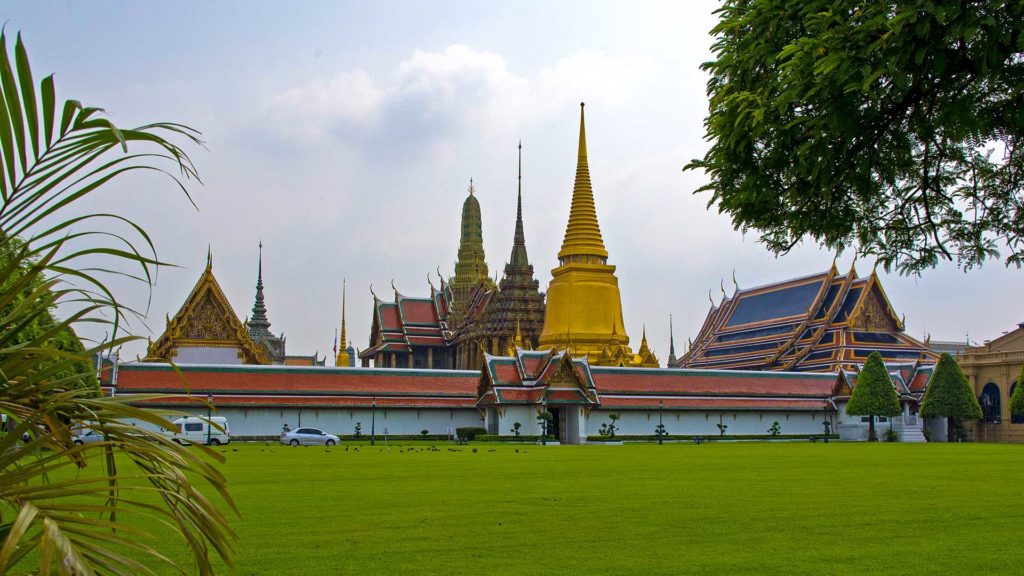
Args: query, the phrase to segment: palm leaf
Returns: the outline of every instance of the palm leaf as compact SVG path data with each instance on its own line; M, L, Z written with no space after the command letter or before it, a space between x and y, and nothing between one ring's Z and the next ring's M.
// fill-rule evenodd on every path
M174 413L145 410L118 398L101 396L79 368L94 357L137 339L125 331L126 320L143 316L119 301L105 283L112 277L124 277L150 285L161 262L149 234L129 219L117 214L75 212L81 201L124 175L140 171L154 172L166 178L192 202L185 182L199 180L190 158L173 139L200 145L197 131L176 123L154 123L130 129L118 128L102 115L102 110L69 99L58 107L52 75L36 85L20 34L10 57L5 33L0 32L0 271L0 412L7 417L6 432L0 432L0 574L26 569L42 574L152 574L154 564L174 563L159 549L167 534L150 534L125 524L125 516L144 515L184 542L201 574L213 574L213 557L230 565L234 537L228 518L203 490L216 494L216 501L237 514L217 465L223 458L205 447L184 448L132 421L170 429ZM109 327L110 339L98 345L68 351L53 344L77 326L99 323ZM76 427L88 427L105 436L103 442L75 447L72 433ZM56 306L71 310L63 320L53 317Z

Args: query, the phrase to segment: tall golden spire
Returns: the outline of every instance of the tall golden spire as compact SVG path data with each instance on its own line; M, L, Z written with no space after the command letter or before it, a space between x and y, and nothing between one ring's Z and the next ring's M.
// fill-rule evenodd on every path
M577 168L569 218L564 241L558 256L559 264L552 272L552 279L548 289L544 325L536 344L539 350L568 350L574 356L586 356L592 365L639 365L652 364L636 357L628 346L629 340L623 320L620 294L614 266L608 264L606 251L598 223L589 173L584 113L581 103L580 129Z
M348 349L348 345L346 325L346 280L343 278L343 296L342 317L340 343L335 365L341 367L349 367L351 364L351 358Z
M588 164L584 111L584 103L580 102L581 110L577 168L571 205L570 215L562 247L558 254L558 258L563 265L574 259L568 258L574 256L588 256L597 257L601 261L593 263L605 263L608 255L604 245L597 217Z

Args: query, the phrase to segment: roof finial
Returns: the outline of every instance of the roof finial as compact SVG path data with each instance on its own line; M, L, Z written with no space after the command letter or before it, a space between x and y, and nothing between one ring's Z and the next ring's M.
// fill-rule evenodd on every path
M732 272L732 279L736 293L737 292L739 291L739 287L736 278L736 272L735 267Z
M523 222L521 180L522 166L522 145L520 140L518 147L518 156L519 160L518 167L517 210L512 252L510 258L509 263L513 266L520 268L524 268L529 266L529 261L525 245L525 236Z
M207 267L206 265L207 270L211 270L212 268L212 248L210 244L208 244L208 252Z
M587 150L585 128L584 107L586 103L582 102L580 104L581 109L580 130L579 139L578 156L581 158L587 158Z
M371 283L369 287L369 290L375 301L379 301L380 299L376 294L373 289L373 284Z
M351 366L351 358L346 344L347 340L346 315L347 279L343 278L343 296L342 311L341 334L340 341L342 346L336 352L336 366Z
M346 318L346 311L347 289L347 279L343 278L343 302L342 313L341 336L341 341L343 346L347 341Z
M596 261L601 264L607 263L608 253L603 243L595 206L593 188L591 182L588 163L585 124L583 103L581 103L579 142L576 176L574 183L569 219L562 246L558 253L560 266L570 262L572 256L584 256L586 262Z
M267 317L267 312L264 295L264 285L262 279L262 241L260 240L258 244L258 273L254 303L252 310L252 315L250 319L247 323L250 335L257 342L264 336L270 334L269 329L271 325Z
M473 183L473 179L471 176L468 191L470 196L474 195L474 191L475 191Z
M670 355L668 361L668 365L671 366L675 364L677 359L676 358L674 347L674 338L673 319L670 313Z

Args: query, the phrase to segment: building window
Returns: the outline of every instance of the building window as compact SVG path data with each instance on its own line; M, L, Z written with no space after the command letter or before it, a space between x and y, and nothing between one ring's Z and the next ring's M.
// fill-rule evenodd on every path
M1000 390L997 384L990 382L984 386L982 393L979 399L983 414L984 422L989 423L1001 423L1001 405Z
M885 423L888 421L887 417L881 416L877 416L875 419L876 423ZM869 423L871 417L867 416L862 416L859 420L863 423Z

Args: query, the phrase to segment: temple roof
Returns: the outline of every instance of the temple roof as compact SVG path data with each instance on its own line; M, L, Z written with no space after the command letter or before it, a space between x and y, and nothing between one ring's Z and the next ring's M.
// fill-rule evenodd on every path
M374 306L371 330L371 346L359 353L359 358L373 358L378 352L409 352L412 347L447 347L454 336L447 328L445 323L448 302L443 290L439 290L431 286L431 295L427 297L410 297L402 295L396 289L394 302L386 302L374 296Z
M246 407L294 405L313 407L338 406L368 408L375 399L378 407L471 408L475 405L475 392L480 374L475 371L427 370L272 366L237 366L181 365L177 366L189 384L186 391L181 376L174 368L162 364L131 363L120 366L117 394L160 394L160 398L146 400L145 404L178 406L204 400L207 394L213 394L214 405Z
M841 368L862 364L871 351L879 351L887 362L912 362L922 357L933 361L935 356L925 345L905 334L903 320L897 316L875 273L859 278L853 266L847 274L840 274L833 265L829 270L817 274L749 289L736 289L732 296L723 295L720 304L712 304L705 321L688 351L675 365L682 367L737 368L756 370L802 370L835 372Z
M701 410L717 409L746 410L774 409L819 411L827 407L832 408L831 398L841 375L822 373L792 372L763 372L728 370L592 367L584 358L570 359L563 353L519 350L514 357L486 356L477 395L477 405L502 404L535 404L543 402L560 402L626 409L652 409L660 405L673 408Z
M179 347L220 347L237 348L244 364L269 364L268 352L252 340L246 327L238 318L219 285L212 271L212 254L208 254L207 265L194 287L174 317L167 319L164 333L148 346L147 358L173 361Z

